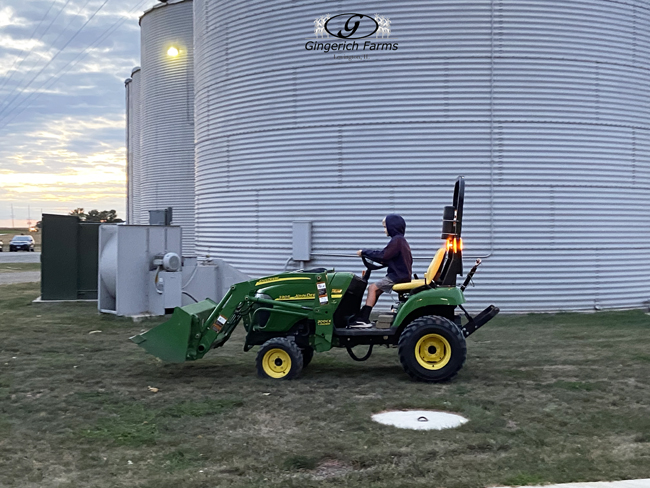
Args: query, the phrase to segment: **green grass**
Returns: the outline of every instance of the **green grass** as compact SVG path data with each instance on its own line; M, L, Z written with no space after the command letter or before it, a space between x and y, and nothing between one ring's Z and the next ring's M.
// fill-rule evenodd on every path
M41 267L40 263L0 263L0 273L10 273L26 271L40 271Z
M98 314L93 304L30 304L38 294L38 284L0 286L0 486L15 487L289 487L420 487L475 488L498 485L650 478L650 318L640 311L614 313L501 316L468 339L468 362L451 383L433 385L411 382L400 367L395 349L378 348L367 363L353 363L341 349L318 355L296 382L270 382L255 377L254 352L244 353L241 329L227 344L196 363L165 365L126 339L162 321L135 323L128 319ZM471 421L457 429L438 432L400 430L371 422L370 414L393 408L439 409L463 414Z

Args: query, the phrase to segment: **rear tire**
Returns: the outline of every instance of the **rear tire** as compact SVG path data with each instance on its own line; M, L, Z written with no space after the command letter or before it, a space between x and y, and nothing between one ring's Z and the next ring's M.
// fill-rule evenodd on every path
M303 368L303 355L300 349L293 340L283 337L270 339L261 346L256 358L257 372L258 376L262 378L268 378L278 380L290 380L295 378L299 375Z
M398 344L400 361L406 373L412 378L419 381L436 383L449 380L455 376L462 367L466 359L467 352L465 338L457 326L451 321L445 318L433 315L417 318L406 327L399 338Z

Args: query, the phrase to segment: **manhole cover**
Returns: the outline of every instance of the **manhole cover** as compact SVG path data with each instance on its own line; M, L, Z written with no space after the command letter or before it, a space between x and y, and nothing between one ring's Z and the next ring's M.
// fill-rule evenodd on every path
M386 425L390 425L401 428L420 430L440 430L457 427L467 422L467 419L459 415L445 412L420 410L411 410L407 411L389 411L376 414L372 416L373 420Z

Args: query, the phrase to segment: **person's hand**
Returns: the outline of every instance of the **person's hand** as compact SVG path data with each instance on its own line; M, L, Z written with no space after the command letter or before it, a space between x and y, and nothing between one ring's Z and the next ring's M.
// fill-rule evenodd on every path
M358 250L356 254L357 254L357 256L361 257L362 253L362 250Z

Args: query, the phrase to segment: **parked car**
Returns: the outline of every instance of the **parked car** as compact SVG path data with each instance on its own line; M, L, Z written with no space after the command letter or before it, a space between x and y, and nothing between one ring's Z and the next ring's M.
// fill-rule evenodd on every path
M9 251L12 252L23 250L33 252L35 248L35 242L33 237L24 235L17 235L12 238L9 245Z

